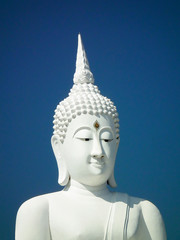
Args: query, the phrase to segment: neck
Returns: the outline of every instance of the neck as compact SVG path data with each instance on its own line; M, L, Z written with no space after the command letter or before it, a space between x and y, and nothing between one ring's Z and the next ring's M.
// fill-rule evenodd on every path
M80 189L85 190L92 192L102 191L103 190L107 189L107 184L105 183L101 185L95 186L91 186L80 183L72 179L70 181L70 186L72 186Z
M64 191L66 191L79 194L91 196L100 196L105 195L110 193L107 187L107 185L106 183L101 185L95 186L91 186L80 183L72 179L71 179L69 183L64 189Z

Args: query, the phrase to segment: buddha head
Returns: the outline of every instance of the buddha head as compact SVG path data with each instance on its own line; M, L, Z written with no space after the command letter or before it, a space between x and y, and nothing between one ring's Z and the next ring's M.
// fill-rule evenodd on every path
M72 179L86 185L93 186L97 186L107 182L111 187L116 187L116 183L114 177L114 165L119 143L119 123L118 114L116 108L111 100L101 95L96 85L94 85L94 80L93 75L90 69L86 54L83 46L80 34L78 36L78 45L76 65L76 69L73 80L74 84L70 91L69 96L59 103L55 111L53 125L54 131L51 140L52 147L57 161L59 173L59 177L58 181L60 185L64 186L68 184L69 180Z

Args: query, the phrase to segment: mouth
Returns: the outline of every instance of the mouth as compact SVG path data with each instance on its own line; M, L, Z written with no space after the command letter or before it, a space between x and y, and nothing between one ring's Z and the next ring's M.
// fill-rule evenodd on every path
M105 164L104 161L100 160L102 161L95 160L91 160L90 163L91 165L98 168L102 168L104 165Z

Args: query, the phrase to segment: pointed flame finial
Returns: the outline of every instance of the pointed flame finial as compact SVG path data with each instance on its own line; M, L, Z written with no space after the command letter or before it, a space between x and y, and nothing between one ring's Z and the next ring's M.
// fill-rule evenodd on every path
M77 53L76 66L76 70L74 76L73 82L76 84L83 83L94 83L94 78L89 66L88 60L86 54L82 41L81 36L82 35L78 34L78 46Z

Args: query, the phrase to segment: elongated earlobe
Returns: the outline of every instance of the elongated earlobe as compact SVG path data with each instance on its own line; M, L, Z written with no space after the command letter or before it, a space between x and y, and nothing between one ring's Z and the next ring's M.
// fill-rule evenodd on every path
M61 155L61 152L62 144L58 135L53 135L51 139L51 143L55 157L57 162L58 168L59 173L58 182L61 186L65 186L69 181L69 173L67 169L66 164L64 160Z
M114 169L110 177L107 182L107 183L113 188L117 187L116 181L114 175ZM119 137L115 140L117 140L116 143L116 154L119 146L120 138Z
M107 182L112 188L118 187L117 186L114 175L114 169L110 177Z
M61 159L63 158L58 158L60 159L57 159L58 170L59 172L58 183L62 186L68 185L67 184L69 181L69 172L68 172L65 164L63 160Z

